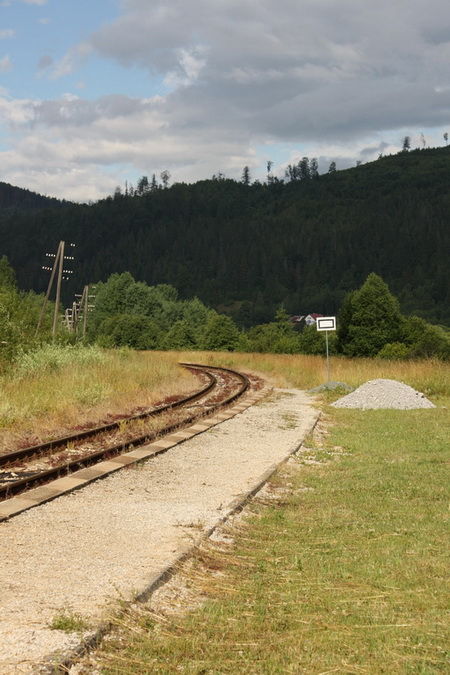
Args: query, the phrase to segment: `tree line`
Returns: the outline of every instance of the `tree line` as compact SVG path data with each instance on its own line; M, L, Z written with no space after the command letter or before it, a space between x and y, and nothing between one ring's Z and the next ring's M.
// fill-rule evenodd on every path
M136 188L129 187L93 204L60 204L56 209L50 201L38 208L0 208L0 252L7 255L17 273L19 288L44 292L48 279L41 269L46 253L54 251L60 239L76 243L74 273L63 289L63 299L68 305L87 283L104 282L114 273L127 271L150 286L167 284L177 288L181 300L197 297L221 313L228 313L240 330L271 321L281 303L289 314L336 314L348 292L362 284L372 270L389 284L405 315L415 314L430 322L450 325L450 275L448 261L450 234L447 217L450 210L450 148L405 151L349 170L316 174L315 163L306 157L287 169L295 180L270 179L271 169L268 165L268 182L234 181L221 175L192 184L176 183L171 185L140 179Z
M127 346L140 349L185 350L220 350L269 353L296 353L325 355L325 336L313 326L303 325L299 331L282 304L279 308L272 321L241 330L230 317L207 307L198 298L180 300L176 289L169 285L148 286L143 282L136 282L129 272L111 275L107 282L97 284L95 306L89 321L88 339L106 347ZM391 293L387 284L376 273L371 273L360 288L349 292L344 299L338 317L338 331L329 335L332 353L353 357L373 357L391 359L433 358L450 359L450 332L440 327L429 324L418 316L406 317L401 313L398 299Z
M202 350L325 355L325 336L313 326L303 326L299 331L282 304L271 321L245 329L238 327L231 317L206 306L199 298L180 299L177 289L167 283L149 287L145 282L135 280L129 272L112 274L106 282L98 282L95 291L95 304L88 316L86 336L77 335L62 324L56 339L64 344L79 341L96 344L104 348L127 347L140 350ZM395 359L428 358L450 359L450 333L442 328L429 324L419 317L406 317L402 315L397 298L390 291L386 283L376 273L371 273L359 289L350 291L345 298L338 316L338 332L330 334L331 353L352 357L373 357ZM1 321L0 364L3 368L12 365L18 356L46 342L55 340L51 333L53 309L50 302L40 334L36 335L36 323L42 306L43 296L18 290L14 271L5 256L0 261L0 317Z

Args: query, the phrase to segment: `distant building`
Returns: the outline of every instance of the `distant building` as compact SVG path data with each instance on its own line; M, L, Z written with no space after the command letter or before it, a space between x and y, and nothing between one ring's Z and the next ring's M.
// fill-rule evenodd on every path
M292 323L299 324L303 322L307 325L315 325L317 319L324 315L317 313L312 313L307 315L295 315L290 317L289 319Z
M308 325L315 325L317 318L319 318L323 316L322 314L314 313L312 314L308 314L305 318L305 323Z

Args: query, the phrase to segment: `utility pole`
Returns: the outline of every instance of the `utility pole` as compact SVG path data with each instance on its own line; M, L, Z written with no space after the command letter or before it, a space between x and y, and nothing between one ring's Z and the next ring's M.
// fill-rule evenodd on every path
M56 292L56 296L54 314L52 332L53 338L56 334L60 302L61 288L62 278L63 272L64 254L65 242L61 241L59 245L58 251L59 255L58 264L58 271ZM56 260L55 263L56 266Z
M89 285L85 285L82 294L75 294L75 297L81 298L78 302L74 303L75 320L74 321L74 329L78 334L78 328L80 317L82 320L82 335L84 338L86 334L87 322L87 318L89 310L95 306L88 303L90 298L95 298L95 294L89 294Z
M57 280L56 297L52 331L53 338L56 335L61 292L61 285L63 280L69 279L62 274L70 274L74 271L64 269L64 260L74 260L73 256L64 256L65 245L65 241L60 241L56 254L47 253L46 256L54 258L53 267L43 266L42 269L51 271L51 274L47 290L41 310L35 335L39 334L45 314L46 307L49 299L56 274L57 272ZM75 244L70 244L71 248L75 246Z

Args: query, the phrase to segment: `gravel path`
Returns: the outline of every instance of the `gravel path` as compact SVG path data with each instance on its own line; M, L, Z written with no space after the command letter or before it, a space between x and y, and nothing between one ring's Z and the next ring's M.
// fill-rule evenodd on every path
M80 614L94 626L103 621L119 598L130 599L136 591L144 589L155 575L172 561L181 547L215 524L226 513L231 502L254 487L260 477L270 466L283 460L301 443L317 421L318 413L312 404L314 399L306 393L296 390L276 390L274 395L229 420L145 463L126 469L0 524L2 582L0 640L0 675L10 675L36 672L49 655L69 649L79 643L79 636L49 629L48 624L63 611Z

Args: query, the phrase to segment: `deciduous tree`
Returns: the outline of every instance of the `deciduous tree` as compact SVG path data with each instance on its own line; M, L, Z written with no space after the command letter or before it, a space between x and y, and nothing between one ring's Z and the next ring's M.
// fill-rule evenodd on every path
M400 312L398 300L391 294L387 285L377 274L371 273L359 290L352 293L339 317L339 346L345 354L352 356L373 357L387 344L401 341L402 335L403 318Z

